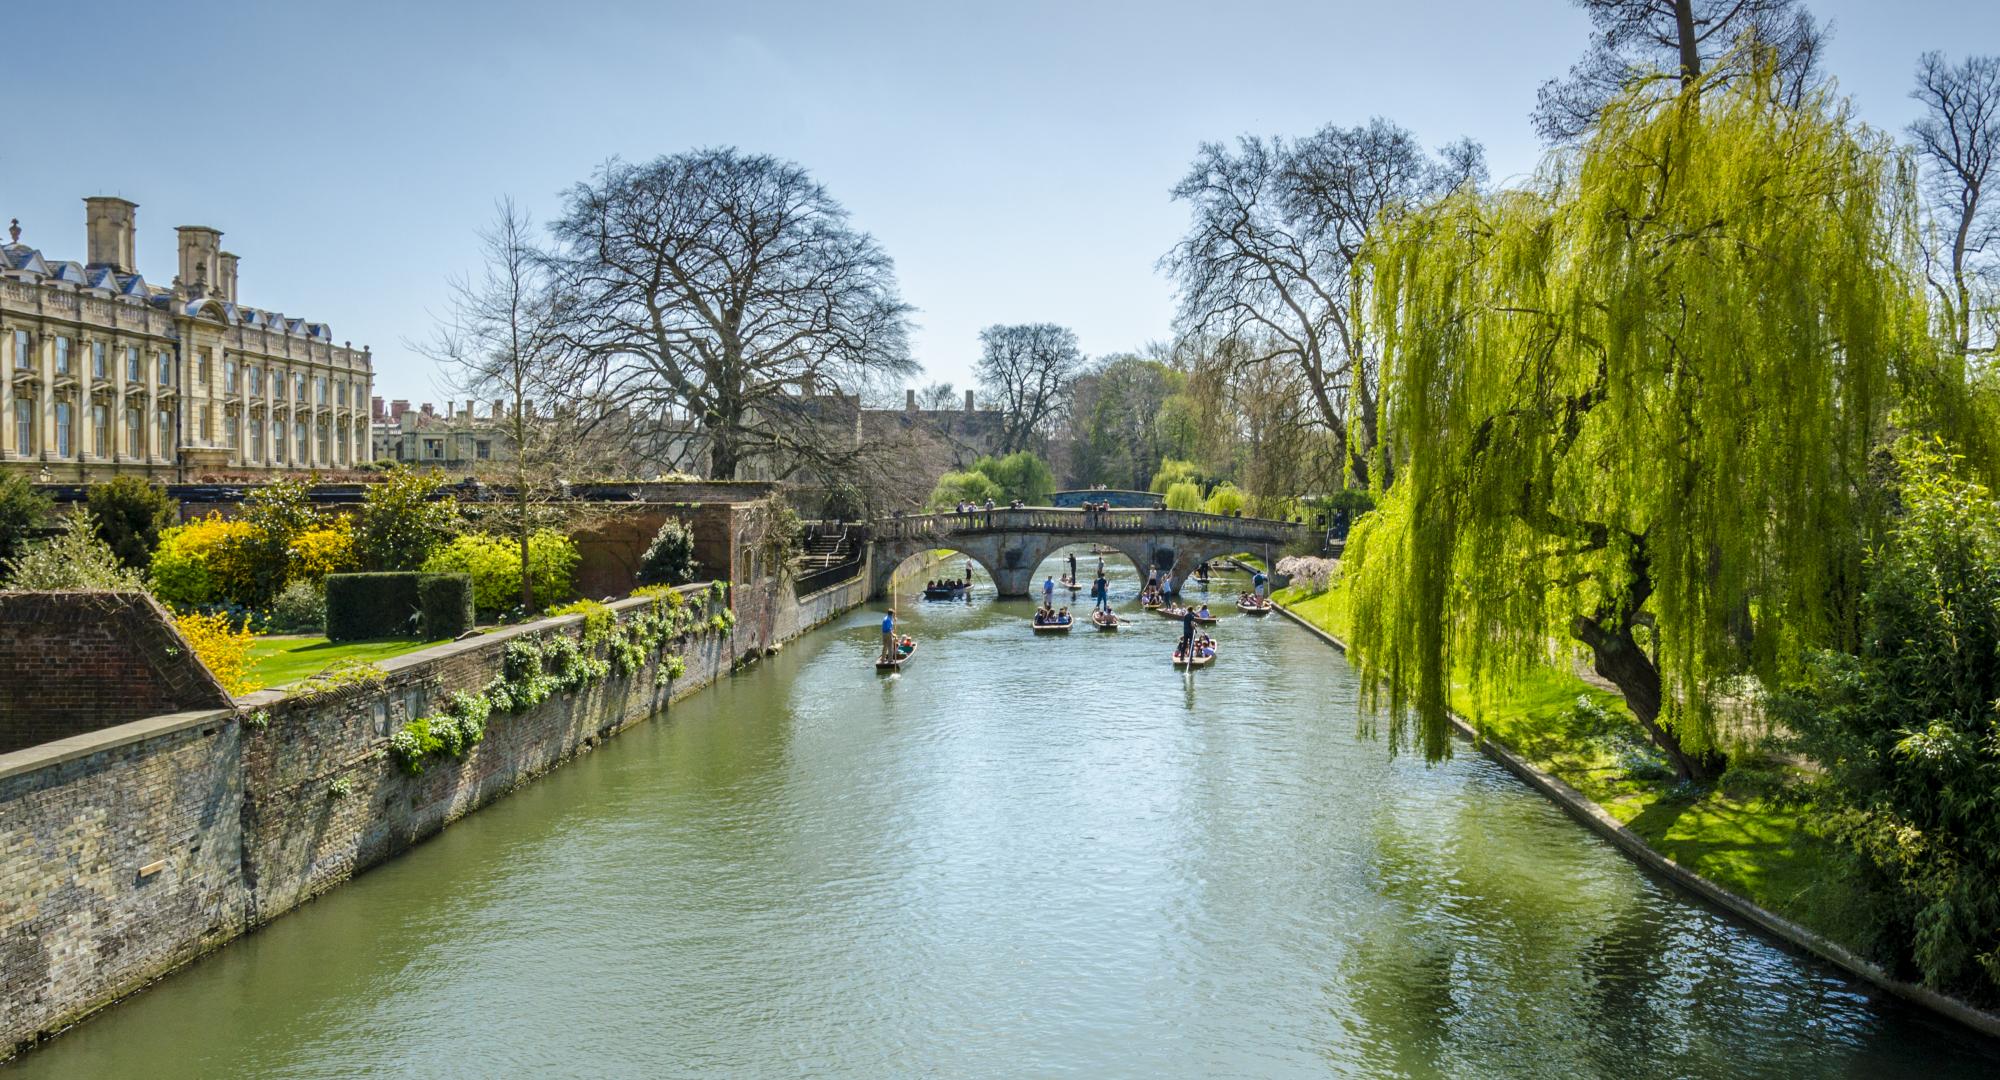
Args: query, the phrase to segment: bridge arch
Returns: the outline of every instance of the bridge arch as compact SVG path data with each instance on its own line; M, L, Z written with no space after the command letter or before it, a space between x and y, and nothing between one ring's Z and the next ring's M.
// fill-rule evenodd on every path
M1161 510L1096 511L1036 508L922 515L876 523L871 541L871 595L882 595L897 567L920 551L945 548L962 552L988 572L1001 596L1030 595L1037 566L1053 552L1070 544L1095 543L1117 550L1141 568L1171 569L1181 578L1200 562L1247 548L1267 550L1299 535L1302 527L1286 522Z

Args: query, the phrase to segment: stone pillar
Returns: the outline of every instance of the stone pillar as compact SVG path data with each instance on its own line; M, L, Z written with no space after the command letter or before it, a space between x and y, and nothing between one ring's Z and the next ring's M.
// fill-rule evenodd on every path
M15 456L14 405L13 375L16 361L13 353L15 336L13 327L0 327L0 459L11 459Z

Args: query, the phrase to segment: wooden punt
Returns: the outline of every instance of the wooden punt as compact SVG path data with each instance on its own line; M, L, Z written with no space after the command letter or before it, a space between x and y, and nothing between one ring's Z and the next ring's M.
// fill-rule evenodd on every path
M1248 614L1259 616L1269 614L1273 609L1274 605L1269 601L1258 602L1251 598L1240 598L1236 606L1242 611Z
M910 649L906 652L901 652L896 658L887 660L878 657L875 665L877 672L895 672L905 665L914 657L916 650L916 643L913 638Z
M923 591L924 598L930 600L944 600L957 599L969 593L970 583L941 587L926 587Z
M1177 668L1185 669L1200 668L1212 664L1215 659L1214 655L1187 657L1176 653L1173 657L1173 665Z
M1069 633L1075 621L1073 616L1067 620L1053 623L1031 624L1034 632L1040 634Z
M1097 629L1107 631L1117 631L1122 623L1116 614L1101 609L1092 615L1091 620Z

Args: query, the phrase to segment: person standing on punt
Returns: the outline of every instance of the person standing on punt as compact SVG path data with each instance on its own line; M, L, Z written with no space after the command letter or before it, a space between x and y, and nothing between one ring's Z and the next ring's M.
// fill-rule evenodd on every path
M1096 605L1099 610L1109 611L1108 594L1108 581L1101 568L1093 584L1093 596L1096 601Z
M1045 582L1043 587L1044 597L1044 606L1053 611L1053 594L1055 586L1053 576L1045 577Z
M891 607L886 613L881 624L882 639L881 660L885 662L896 660L898 653L895 637L895 628L894 623L896 612Z
M1193 641L1195 636L1196 626L1195 616L1193 610L1184 608L1181 645L1184 650L1191 650Z
M1077 583L1077 562L1076 557L1072 551L1067 557L1069 570L1068 579L1072 584Z

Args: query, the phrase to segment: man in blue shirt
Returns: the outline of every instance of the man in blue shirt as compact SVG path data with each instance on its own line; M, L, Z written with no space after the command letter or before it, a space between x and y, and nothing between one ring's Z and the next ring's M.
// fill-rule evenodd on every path
M881 625L882 637L881 661L891 661L896 659L897 653L894 625L896 611L892 608L887 611Z
M1053 610L1053 593L1055 585L1053 576L1045 578L1043 589L1046 606Z
M1253 594L1260 599L1264 597L1267 583L1267 577L1262 571L1257 571L1253 573L1252 581L1253 585Z

